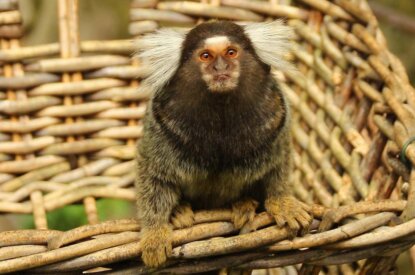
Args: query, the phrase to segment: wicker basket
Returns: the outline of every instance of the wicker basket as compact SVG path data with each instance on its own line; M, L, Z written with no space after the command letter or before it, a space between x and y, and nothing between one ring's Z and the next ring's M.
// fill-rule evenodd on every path
M392 271L397 255L415 244L415 171L411 168L415 161L415 92L400 61L389 52L375 17L364 0L323 0L277 1L221 0L175 1L137 0L132 2L130 33L135 37L164 25L186 27L214 18L242 21L259 21L283 17L296 29L292 58L298 68L298 74L283 76L282 88L290 100L293 111L293 136L295 143L295 194L302 200L313 205L315 231L306 236L287 241L287 231L276 227L266 213L258 214L254 221L255 231L239 235L230 222L231 210L196 212L196 226L174 231L174 248L172 258L164 268L165 272L192 273L228 267L247 270L296 265L301 274L383 274ZM138 260L140 255L139 226L134 220L98 221L96 200L102 198L117 198L133 202L135 197L133 188L135 143L142 133L141 123L148 94L141 94L136 91L142 71L137 61L130 58L133 49L130 41L78 41L77 0L58 0L60 43L28 47L21 47L19 40L22 36L21 17L16 0L1 0L0 5L0 124L0 213L33 214L37 229L0 232L0 273L28 270L28 273L58 273L83 270L104 271L110 268L122 273L150 272ZM89 224L66 232L48 229L45 213L75 203L84 204Z

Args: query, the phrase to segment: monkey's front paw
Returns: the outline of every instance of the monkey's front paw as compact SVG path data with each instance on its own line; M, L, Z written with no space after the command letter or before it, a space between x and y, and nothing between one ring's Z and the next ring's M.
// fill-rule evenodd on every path
M309 228L313 220L313 217L311 213L311 207L294 198L290 196L284 196L280 197L271 197L265 201L265 207L268 213L274 217L276 222L278 226L282 227L287 224L290 232L291 238L297 235L301 227L302 229L301 234L306 234L309 230Z
M245 199L235 203L232 205L233 215L232 220L234 224L234 226L238 229L242 228L246 223L250 222L254 219L255 215L256 208L258 207L258 202L252 199Z
M176 227L174 228L183 228L192 226L194 223L194 214L192 209L189 203L183 203L179 205L173 210L173 211L170 218L171 223Z
M171 254L172 250L171 238L172 234L172 230L168 224L157 227L152 227L143 229L142 234L141 244L142 248L142 259L146 266L151 267L158 267L164 263Z

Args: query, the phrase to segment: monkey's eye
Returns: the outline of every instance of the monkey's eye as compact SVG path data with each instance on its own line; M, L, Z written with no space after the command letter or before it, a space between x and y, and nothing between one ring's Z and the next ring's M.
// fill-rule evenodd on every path
M237 53L238 53L236 49L230 48L232 49L228 49L226 53L226 56L230 58L235 58L237 57Z
M202 61L206 62L211 60L212 59L212 55L208 52L202 52L199 57L201 61Z

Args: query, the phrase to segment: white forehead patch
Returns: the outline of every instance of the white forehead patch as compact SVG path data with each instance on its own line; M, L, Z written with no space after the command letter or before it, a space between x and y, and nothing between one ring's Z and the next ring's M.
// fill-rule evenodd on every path
M205 45L208 46L219 44L226 44L230 43L230 42L227 36L212 36L214 37L207 38L205 41Z

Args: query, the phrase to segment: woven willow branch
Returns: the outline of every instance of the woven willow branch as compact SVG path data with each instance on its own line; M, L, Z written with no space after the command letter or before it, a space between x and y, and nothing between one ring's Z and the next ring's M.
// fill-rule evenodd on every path
M223 255L230 255L213 260L207 260L207 264L200 265L198 270L209 270L220 267L225 263L235 265L244 263L244 267L254 266L258 268L268 267L269 263L275 261L273 257L264 258L260 267L261 261L255 260L264 257L264 249L270 254L286 250L293 251L289 259L302 259L306 262L319 263L318 259L323 256L333 255L333 262L337 259L334 255L344 255L345 250L370 245L375 246L360 253L351 253L348 258L342 258L342 262L349 262L379 250L377 245L390 241L398 240L407 244L415 241L413 237L401 239L415 232L415 220L394 227L384 226L397 216L387 210L400 211L405 207L405 201L385 201L375 203L361 202L350 207L328 210L314 205L313 210L315 217L323 217L338 223L345 218L359 214L378 213L343 225L332 230L287 240L289 233L285 228L280 229L273 225L273 218L266 213L258 214L248 229L250 233L222 238L213 238L238 233L230 222L231 218L231 211L202 211L195 214L195 225L190 228L175 230L173 236L173 248L172 265L179 260L202 258ZM57 272L83 270L129 259L138 259L141 252L140 241L139 226L134 220L116 220L94 225L87 225L67 232L34 230L5 232L1 234L0 248L3 253L3 260L0 264L0 272L9 272L39 267L32 272ZM188 270L180 265L170 270ZM285 257L278 257L278 262L284 262ZM317 228L319 223L317 219L312 230ZM231 254L245 252L241 257ZM332 264L326 258L323 264ZM335 217L329 213L342 213ZM298 250L307 247L307 251ZM257 252L249 252L255 248Z
M259 213L253 223L238 235L231 223L231 214L229 210L196 213L197 224L191 228L175 230L174 253L162 271L181 273L201 272L231 266L241 269L266 268L304 263L299 272L318 274L325 265L336 265L369 258L363 265L343 265L338 268L343 272L369 274L389 271L399 253L413 244L415 209L415 174L410 164L415 165L415 145L410 140L415 136L415 93L402 64L388 49L375 17L366 1L333 0L263 1L237 0L169 1L155 0L131 0L129 31L132 36L140 36L165 25L185 29L212 18L234 20L239 22L270 20L283 16L296 33L289 58L299 70L287 73L274 72L291 104L293 125L292 134L295 143L293 180L295 196L314 207L315 220L312 234L287 241L285 229L276 229L267 213ZM33 214L37 230L0 232L0 271L57 272L88 269L103 266L114 268L120 272L152 272L140 263L139 225L132 220L110 221L98 224L97 199L114 198L133 202L135 198L133 187L135 144L142 134L142 120L151 91L137 90L145 70L133 56L134 46L131 40L97 41L80 41L76 0L58 0L59 43L33 46L23 45L20 40L23 34L22 19L16 0L1 0L0 5L0 213ZM53 210L77 203L83 203L89 225L64 232L48 230L46 215ZM330 268L331 275L339 272Z

